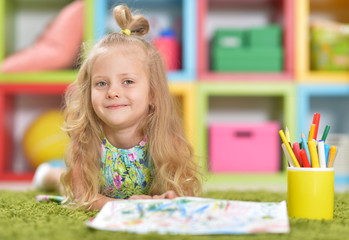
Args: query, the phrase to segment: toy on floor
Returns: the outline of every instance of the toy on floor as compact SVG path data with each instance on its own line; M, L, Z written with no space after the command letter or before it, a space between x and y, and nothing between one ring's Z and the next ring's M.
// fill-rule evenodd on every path
M30 125L25 133L23 140L23 146L25 155L31 165L36 168L42 163L46 162L53 159L64 159L65 149L69 139L65 132L61 129L63 122L63 117L62 113L58 110L51 110L46 112L41 115Z
M41 202L54 202L61 203L64 199L64 197L62 196L45 195L37 195L36 197L36 201Z
M66 166L63 160L64 159L54 159L56 160L51 160L39 165L36 169L35 172L32 182L34 188L38 190L47 191L59 191L59 189L57 189L55 185L52 181L52 179L56 178L58 173L53 169L62 169L58 171L62 172L61 171L61 170L66 168ZM49 179L46 178L49 177Z

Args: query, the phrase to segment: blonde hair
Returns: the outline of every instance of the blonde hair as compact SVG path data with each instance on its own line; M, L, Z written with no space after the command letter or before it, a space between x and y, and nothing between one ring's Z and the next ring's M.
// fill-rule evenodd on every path
M88 206L97 199L99 191L99 176L101 157L101 143L104 137L101 121L94 112L91 101L91 69L97 56L107 52L111 48L116 45L121 45L126 47L135 46L143 50L146 55L149 72L150 95L152 99L152 104L149 108L149 113L142 125L144 134L147 140L149 152L152 160L153 172L153 180L150 190L150 195L158 195L173 189L179 196L198 195L201 191L201 176L198 165L194 159L193 150L186 138L178 115L174 107L173 99L170 94L167 83L166 70L159 54L150 43L137 36L143 36L149 32L149 22L141 15L133 16L126 6L121 5L114 8L114 17L119 26L123 29L127 29L131 32L131 36L118 33L109 34L99 41L92 49L80 68L76 81L69 85L65 97L66 105L65 112L65 128L71 140L67 149L65 160L67 167L67 171L62 177L62 181L67 198L66 202L77 207ZM73 170L77 165L80 169L81 181L83 185L79 198L74 195L72 179L73 175Z

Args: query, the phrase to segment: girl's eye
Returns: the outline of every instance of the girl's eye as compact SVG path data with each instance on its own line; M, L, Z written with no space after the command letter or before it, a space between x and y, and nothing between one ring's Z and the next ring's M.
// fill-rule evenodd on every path
M100 83L99 81L96 85L99 87L102 87L107 85L107 83L102 81Z
M135 83L131 80L124 80L124 82L123 82L125 85L129 85Z

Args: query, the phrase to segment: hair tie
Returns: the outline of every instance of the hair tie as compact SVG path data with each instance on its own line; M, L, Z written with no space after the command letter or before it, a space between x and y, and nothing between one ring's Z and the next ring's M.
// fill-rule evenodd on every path
M126 29L121 30L121 33L129 36L131 35L131 31L130 30L126 28Z

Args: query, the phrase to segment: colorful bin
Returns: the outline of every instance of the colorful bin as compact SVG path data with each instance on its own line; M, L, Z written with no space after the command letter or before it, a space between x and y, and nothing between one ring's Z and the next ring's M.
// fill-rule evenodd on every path
M263 122L261 123L214 123L209 126L209 168L211 172L276 172L280 170L281 157L280 156L280 142L278 132L280 125L278 122Z

